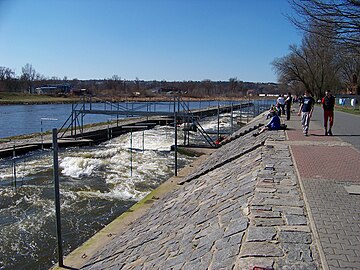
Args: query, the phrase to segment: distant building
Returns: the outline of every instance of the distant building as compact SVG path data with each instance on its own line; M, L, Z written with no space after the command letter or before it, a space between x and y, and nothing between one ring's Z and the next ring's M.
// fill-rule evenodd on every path
M70 93L71 88L70 84L57 84L53 85L46 85L39 87L35 88L35 93L40 94L60 94L58 93L66 94Z

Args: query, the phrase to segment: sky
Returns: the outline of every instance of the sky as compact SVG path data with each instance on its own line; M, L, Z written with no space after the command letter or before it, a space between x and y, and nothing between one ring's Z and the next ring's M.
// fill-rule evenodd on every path
M21 69L29 62L37 72L47 77L54 77L73 79L105 79L117 74L121 79L132 80L200 81L206 79L216 81L228 81L231 77L242 81L261 82L276 82L277 78L270 62L289 53L289 45L300 43L302 35L287 19L285 15L292 12L287 0L0 0L0 65L13 69L17 76L21 75Z

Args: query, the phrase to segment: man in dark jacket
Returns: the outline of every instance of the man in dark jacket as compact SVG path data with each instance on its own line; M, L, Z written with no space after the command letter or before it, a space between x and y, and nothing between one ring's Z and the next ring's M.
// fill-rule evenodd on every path
M292 101L291 93L289 92L288 91L287 98L285 100L286 114L287 120L290 120L291 107Z
M335 99L332 95L330 91L326 91L325 93L325 97L323 97L321 102L322 102L324 114L324 122L325 136L329 135L332 136L332 129L334 117L334 111ZM327 129L328 125L328 121L329 123L329 130Z
M303 130L303 134L306 136L308 136L309 126L313 111L315 102L314 98L312 97L310 92L307 90L306 90L303 99L302 97L302 102L299 108L299 112L298 113L299 117L301 114L301 122Z

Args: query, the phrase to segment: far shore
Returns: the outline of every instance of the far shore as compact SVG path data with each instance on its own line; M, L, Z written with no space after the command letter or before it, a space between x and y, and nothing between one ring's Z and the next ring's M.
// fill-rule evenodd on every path
M0 92L0 105L17 105L40 104L58 104L77 103L83 99L83 96L60 96L48 95L30 94L14 92ZM111 102L124 102L128 101L139 102L151 101L155 102L168 101L173 100L174 96L169 96L166 95L162 96L149 96L145 97L139 96L93 96L92 102L102 102L106 101ZM240 97L222 96L214 97L210 96L204 97L196 97L182 96L183 100L200 101L212 101L216 100L220 101L231 100L237 101L241 100L256 99L260 97Z

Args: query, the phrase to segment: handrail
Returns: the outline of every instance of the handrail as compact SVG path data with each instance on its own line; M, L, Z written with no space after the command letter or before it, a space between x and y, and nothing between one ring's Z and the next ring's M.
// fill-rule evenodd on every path
M60 128L58 134L61 135L57 138L63 138L68 131L71 126L75 125L75 131L77 125L81 126L80 125L78 118L80 114L84 113L85 114L89 112L86 110L86 102L88 101L86 96L84 96L82 103L76 104L68 118ZM214 141L204 129L198 120L198 117L193 114L188 105L181 97L177 97L178 105L178 110L180 110L180 105L182 110L181 110L192 123L195 124L200 133L205 139L208 144L213 147L217 147ZM90 97L90 112L92 109L92 99L100 101L105 104L110 106L111 109L115 108L114 112L123 112L127 115L136 115L136 110L142 109L148 106L148 104L141 104L138 106L132 107L134 114L132 114L127 107L120 105L120 103L115 103L108 101L101 100L100 98L94 97ZM170 99L166 101L151 103L155 106L157 105L155 104L168 105L174 104L176 107L176 101ZM81 105L80 109L77 109L79 105ZM158 113L161 114L161 112Z
M59 130L58 134L60 134L61 131L63 133L57 138L59 139L63 138L66 133L75 121L75 125L76 127L76 122L78 117L81 113L81 107L79 111L77 110L76 109L79 104L78 102L72 112L69 116L65 122ZM72 117L73 117L72 121L69 124L65 130L66 131L62 131L62 130L66 124ZM82 104L82 109L84 109L85 105L86 104ZM74 113L75 111L75 116L73 115Z
M205 139L210 146L215 147L216 145L215 143L205 130L203 128L197 119L197 117L195 117L190 109L186 103L186 102L181 99L181 97L179 97L179 102L182 107L189 116L190 114L190 118L195 124L198 128L201 134Z

